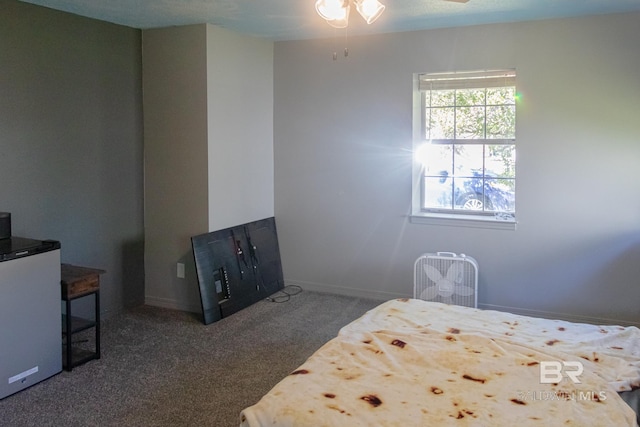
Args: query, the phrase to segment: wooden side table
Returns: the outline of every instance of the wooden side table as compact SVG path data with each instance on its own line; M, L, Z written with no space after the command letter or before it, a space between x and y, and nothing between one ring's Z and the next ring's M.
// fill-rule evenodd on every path
M106 272L102 270L65 264L61 264L61 296L66 308L63 318L63 367L69 372L74 367L91 360L100 358L100 320L99 285L100 275ZM93 319L86 319L72 315L72 300L94 295L95 310ZM95 339L93 351L73 345L73 335L91 328L95 328Z

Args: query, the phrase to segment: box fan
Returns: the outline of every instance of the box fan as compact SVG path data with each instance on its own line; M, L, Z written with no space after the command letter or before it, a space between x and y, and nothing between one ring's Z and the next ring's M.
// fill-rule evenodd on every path
M462 254L458 255L451 252L424 253L414 262L414 298L430 301L434 301L451 304L477 308L478 264L472 257Z

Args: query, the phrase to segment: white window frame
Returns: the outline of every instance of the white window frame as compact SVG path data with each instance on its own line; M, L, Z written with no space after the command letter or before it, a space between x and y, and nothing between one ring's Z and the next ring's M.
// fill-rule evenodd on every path
M424 165L414 156L412 170L412 205L411 222L423 224L487 228L509 230L515 230L517 224L515 212L511 215L498 214L494 215L448 212L439 212L425 211L422 206ZM422 82L425 75L429 78L456 79L488 78L492 76L507 76L515 82L515 70L499 70L497 71L469 72L438 74L415 73L413 80L413 150L415 154L419 147L426 143L425 134L425 109L423 92L427 90Z

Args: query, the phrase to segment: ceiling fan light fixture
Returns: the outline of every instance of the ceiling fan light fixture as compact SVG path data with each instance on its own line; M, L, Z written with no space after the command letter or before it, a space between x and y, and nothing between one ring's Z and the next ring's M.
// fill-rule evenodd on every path
M350 5L346 4L343 8L342 12L336 15L338 16L334 19L328 19L326 20L329 25L335 28L346 28L348 25L349 16L350 12Z
M316 0L315 6L317 13L324 19L328 22L333 21L347 21L349 13L350 6L348 0Z
M329 20L325 21L331 26L335 28L345 28L349 25L348 24L349 9L347 9L347 12L344 18L340 19Z
M316 11L322 18L326 20L328 24L336 28L347 28L351 4L353 2L359 14L364 18L368 25L372 23L385 11L385 6L377 0L316 0L315 5Z
M386 7L377 0L354 0L356 8L359 13L368 24L372 23L379 18L384 11Z

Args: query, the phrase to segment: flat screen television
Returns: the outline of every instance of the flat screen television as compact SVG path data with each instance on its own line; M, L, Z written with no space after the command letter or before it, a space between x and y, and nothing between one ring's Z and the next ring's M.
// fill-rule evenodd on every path
M196 270L198 278L204 323L209 325L283 289L284 285L275 218L272 217L240 225L195 236L191 238Z

